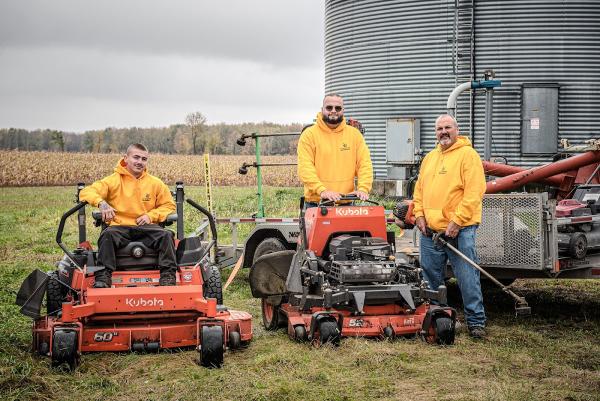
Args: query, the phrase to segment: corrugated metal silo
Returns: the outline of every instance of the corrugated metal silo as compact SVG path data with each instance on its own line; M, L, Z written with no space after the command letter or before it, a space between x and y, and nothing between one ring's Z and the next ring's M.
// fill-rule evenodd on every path
M593 118L600 113L600 1L496 1L452 0L422 1L390 0L384 1L364 0L358 1L328 0L325 9L325 80L326 92L339 92L346 100L347 114L359 119L365 126L377 178L385 178L387 170L386 157L386 120L400 117L413 117L421 119L420 142L423 149L428 152L435 144L433 125L436 116L446 111L446 99L456 85L474 78L481 79L485 69L493 69L503 85L495 90L494 101L492 156L504 156L511 165L531 165L550 160L552 154L531 152L537 141L525 138L530 143L522 149L522 125L533 124L533 120L522 121L523 90L535 99L538 93L558 92L557 111L558 139L564 138L577 142L599 136L593 125ZM483 155L485 93L479 92L472 97L466 92L459 98L457 114L463 135L474 133L473 141L478 151ZM548 122L542 119L542 127Z

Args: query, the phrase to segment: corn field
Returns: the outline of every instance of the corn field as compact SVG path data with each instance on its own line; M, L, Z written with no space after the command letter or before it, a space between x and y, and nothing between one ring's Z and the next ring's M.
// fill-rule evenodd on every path
M68 153L52 152L0 151L0 187L33 186L53 186L74 185L80 182L89 184L111 173L121 156L117 154ZM182 180L186 185L205 185L204 158L200 155L177 155L151 154L147 170L170 185ZM251 163L255 161L253 156L210 155L211 184L218 186L256 186L256 168L250 167L246 175L239 174L238 169L244 162ZM295 166L276 166L262 168L263 184L273 186L299 186ZM262 163L296 163L296 156L288 155L284 156L264 156L260 159Z

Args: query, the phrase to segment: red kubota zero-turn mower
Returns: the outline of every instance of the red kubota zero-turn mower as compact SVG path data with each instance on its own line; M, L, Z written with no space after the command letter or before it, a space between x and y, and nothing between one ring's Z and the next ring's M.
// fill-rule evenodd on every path
M17 297L17 303L22 307L21 312L34 318L33 329L33 350L39 354L50 356L54 367L66 362L72 370L77 366L82 352L99 351L157 351L164 348L196 347L200 352L199 364L208 367L221 367L225 348L236 349L252 339L251 316L245 312L229 310L222 304L220 271L209 256L210 249L217 246L217 234L214 218L209 212L191 199L187 199L188 203L208 217L212 237L211 241L202 241L200 237L183 237L183 208L184 192L182 183L177 183L175 194L178 214L169 216L168 222L177 221L176 251L178 270L175 286L159 286L158 254L141 242L132 242L117 251L117 270L112 274L112 288L93 288L94 280L93 272L97 270L97 254L85 237L85 202L80 202L62 216L56 238L57 242L66 255L58 264L58 269L48 274L35 270L23 283ZM62 242L63 229L67 218L77 212L79 219L79 247L70 252ZM39 316L44 293L47 301L47 316ZM101 225L101 214L94 212L97 225Z
M386 338L419 334L428 342L443 344L454 344L456 311L446 305L446 289L443 285L436 291L430 290L421 278L420 269L411 264L398 262L394 256L394 233L386 231L385 209L373 202L369 205L342 204L336 206L330 201L305 211L301 200L299 244L296 251L281 251L262 256L253 264L250 274L250 283L253 296L262 300L263 323L266 329L273 330L286 325L290 338L300 341L308 340L317 345L327 343L338 344L342 336L352 336ZM341 201L359 201L355 196L344 196Z

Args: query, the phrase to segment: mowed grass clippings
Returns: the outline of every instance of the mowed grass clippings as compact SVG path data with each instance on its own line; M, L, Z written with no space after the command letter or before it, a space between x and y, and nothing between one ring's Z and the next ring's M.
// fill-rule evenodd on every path
M600 389L600 312L600 284L596 281L517 280L512 288L527 297L534 309L534 317L515 321L511 302L500 291L486 290L486 304L489 314L489 339L474 342L463 331L453 347L430 346L415 338L401 339L392 342L345 338L339 348L325 347L319 349L290 341L284 330L269 333L262 328L259 302L250 296L247 270L242 271L225 294L226 304L232 308L247 310L254 315L254 340L247 349L226 353L223 369L204 369L195 364L199 354L194 350L164 351L157 354L107 353L84 354L79 369L73 373L51 369L49 359L30 354L31 320L19 314L14 298L22 280L33 269L51 270L62 255L54 240L60 215L74 205L74 187L2 188L0 199L0 400L11 400L366 400L599 400ZM244 217L256 212L255 188L214 187L216 215ZM266 187L266 212L270 216L295 216L300 189ZM67 225L64 241L71 249L77 243L77 227L73 218ZM204 205L206 201L203 187L187 187L187 195ZM186 208L191 221L186 227L187 232L193 231L200 218ZM231 230L219 227L220 242L229 243ZM92 241L97 239L98 230L89 221L87 230ZM252 225L240 225L241 235L247 235ZM223 270L223 280L231 273L229 268Z

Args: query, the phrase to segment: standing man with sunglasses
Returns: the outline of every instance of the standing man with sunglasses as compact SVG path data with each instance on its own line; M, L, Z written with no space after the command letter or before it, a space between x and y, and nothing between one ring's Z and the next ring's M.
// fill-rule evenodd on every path
M336 94L329 94L324 97L322 109L317 115L316 123L304 130L300 137L297 150L298 156L298 175L304 186L304 195L307 206L315 206L321 200L338 201L342 195L355 195L362 200L367 200L372 186L373 176L371 159L369 150L360 131L347 124L344 114L344 105L342 97ZM355 177L357 180L355 188Z

